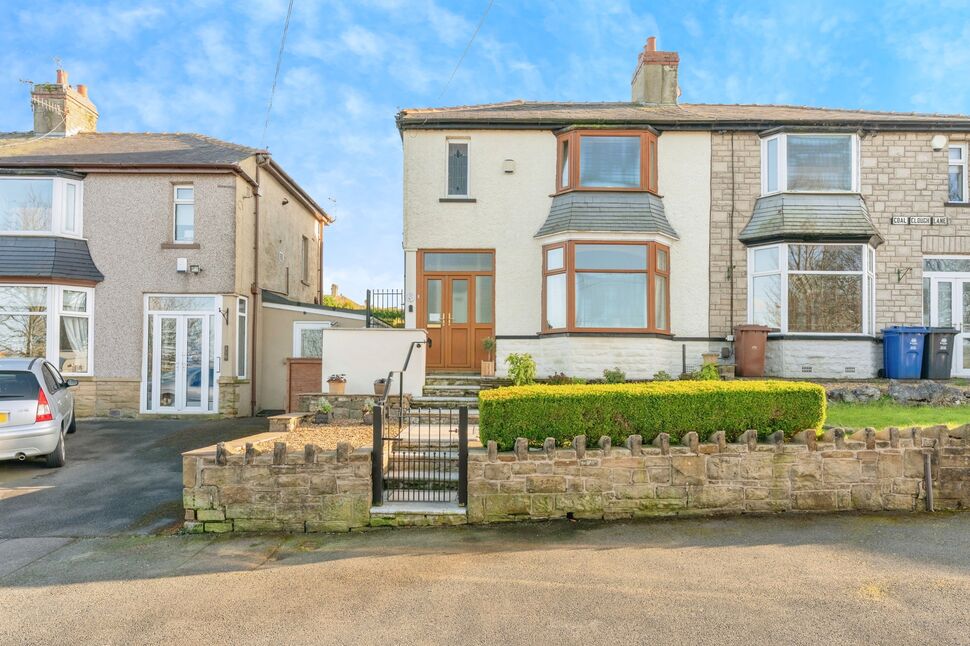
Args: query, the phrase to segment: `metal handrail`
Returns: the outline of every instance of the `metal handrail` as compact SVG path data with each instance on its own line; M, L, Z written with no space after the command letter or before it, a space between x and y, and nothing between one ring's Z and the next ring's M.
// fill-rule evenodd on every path
M384 394L379 403L386 411L386 404L391 392L391 386L395 373L399 376L398 380L399 400L399 425L403 424L403 376L409 365L415 347L420 347L426 343L430 347L432 343L431 339L425 330L425 340L421 341L412 341L409 347L404 364L401 370L395 370L389 371L385 384Z

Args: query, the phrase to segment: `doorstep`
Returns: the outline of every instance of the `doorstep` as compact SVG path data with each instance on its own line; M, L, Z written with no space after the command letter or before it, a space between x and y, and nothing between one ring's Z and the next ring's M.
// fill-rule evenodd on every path
M396 503L392 502L377 506L372 506L370 510L370 527L399 526L461 525L467 523L466 509L453 502L418 502Z

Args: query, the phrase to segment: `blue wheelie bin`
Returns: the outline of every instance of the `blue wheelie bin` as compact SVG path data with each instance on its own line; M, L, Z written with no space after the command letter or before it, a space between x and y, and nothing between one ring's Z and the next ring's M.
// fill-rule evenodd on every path
M884 365L886 377L892 379L919 379L921 375L925 337L929 330L925 327L919 326L893 326L883 330L884 340Z

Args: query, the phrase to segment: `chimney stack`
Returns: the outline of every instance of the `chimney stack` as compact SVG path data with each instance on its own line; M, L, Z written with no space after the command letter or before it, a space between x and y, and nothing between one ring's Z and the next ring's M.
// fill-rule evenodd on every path
M68 84L68 73L58 68L56 76L56 84L34 84L31 94L31 103L34 119L34 133L40 135L49 134L63 136L70 136L75 134L96 131L98 116L97 109L89 98L86 85L78 85L76 90Z
M646 44L638 58L638 63L631 84L633 102L638 103L666 105L677 105L679 91L677 79L678 75L679 55L675 52L656 51L656 38L652 36L647 39Z

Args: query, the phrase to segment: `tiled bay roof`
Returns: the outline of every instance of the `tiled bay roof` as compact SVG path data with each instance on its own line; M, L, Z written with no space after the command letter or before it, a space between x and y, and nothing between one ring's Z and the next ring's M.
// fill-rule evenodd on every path
M499 127L503 125L532 126L554 128L574 124L645 124L660 128L738 126L769 127L782 125L884 127L945 127L970 129L970 116L822 108L786 105L726 104L688 104L664 105L623 102L547 102L517 100L502 103L438 108L405 109L397 114L399 128L427 128L484 125Z
M761 242L834 240L869 240L879 245L883 240L871 220L865 200L860 194L781 193L757 198L751 218L738 237L740 241L749 245Z
M644 192L597 192L575 191L554 196L547 219L535 235L539 237L564 232L620 232L659 233L675 238L679 237L666 218L662 200L653 194Z
M97 268L90 254L87 241L81 239L47 236L6 236L0 236L0 277L66 279L96 282L104 281L104 276Z

